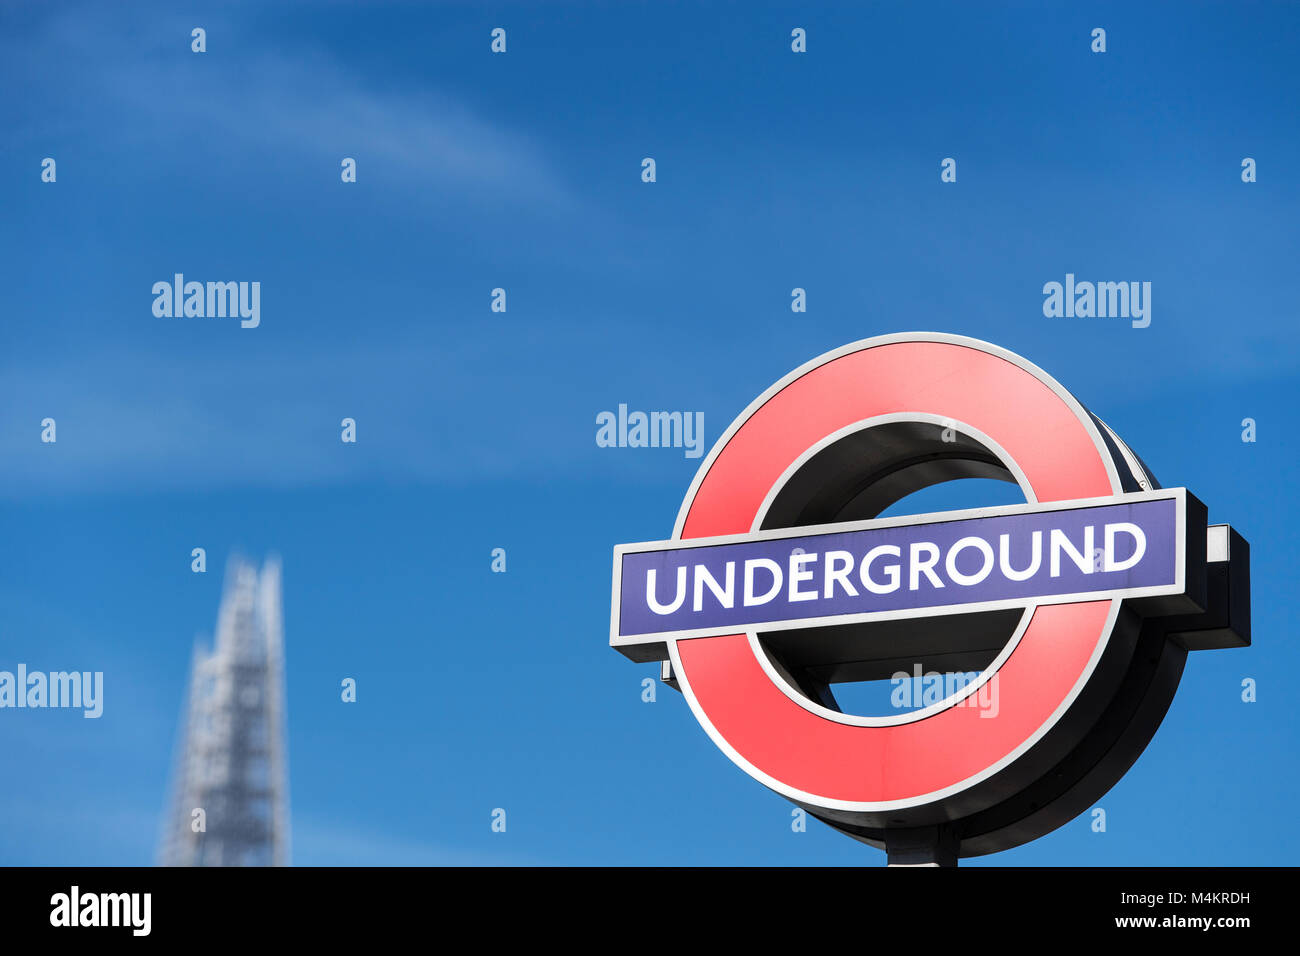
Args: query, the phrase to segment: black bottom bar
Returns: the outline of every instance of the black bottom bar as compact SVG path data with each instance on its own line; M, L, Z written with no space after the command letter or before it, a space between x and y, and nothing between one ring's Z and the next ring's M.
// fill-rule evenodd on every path
M350 939L376 944L471 932L475 941L516 939L538 945L559 930L567 939L622 940L639 948L689 933L712 911L710 936L725 931L768 943L773 922L860 920L873 944L883 936L918 941L932 932L959 932L968 943L1044 940L1100 936L1174 940L1192 933L1227 942L1260 928L1284 931L1296 874L1282 869L1009 869L971 868L867 868L778 870L634 869L279 869L0 869L0 915L7 942L74 940L77 944L154 939L168 944L250 942L264 937L335 946ZM75 922L118 922L117 926L73 926L73 886L78 903Z

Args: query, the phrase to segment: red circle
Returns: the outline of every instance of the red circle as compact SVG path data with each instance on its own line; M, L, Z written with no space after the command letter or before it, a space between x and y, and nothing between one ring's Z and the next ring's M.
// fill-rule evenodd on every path
M699 715L728 746L742 767L802 796L837 804L907 803L986 774L1049 723L1087 673L1095 652L1108 636L1105 626L1110 600L1037 608L1018 645L999 669L999 715L988 720L977 707L952 707L913 722L886 726L862 726L838 722L800 706L772 682L756 658L745 634L676 640L677 659ZM745 419L713 460L691 500L679 538L749 532L768 493L792 462L825 436L865 419L888 414L922 413L962 421L994 439L1020 467L1039 502L1106 496L1118 493L1089 425L1054 385L1004 357L971 346L937 341L895 341L841 354L788 383Z

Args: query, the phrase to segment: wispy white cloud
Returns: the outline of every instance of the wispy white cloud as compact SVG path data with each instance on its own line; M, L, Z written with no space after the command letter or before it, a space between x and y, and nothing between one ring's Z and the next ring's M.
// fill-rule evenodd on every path
M364 177L385 170L389 181L409 180L410 196L435 194L467 201L507 199L566 208L576 201L538 142L521 130L491 120L436 85L411 79L399 89L382 88L376 75L363 76L287 27L261 33L227 13L203 17L209 33L209 60L197 66L187 58L191 20L165 8L135 8L92 4L51 7L47 15L0 38L0 58L8 63L7 73L31 94L0 109L7 116L11 142L83 135L95 140L97 149L124 142L149 148L152 161L164 160L170 145L198 142L235 145L242 162L258 163L275 154L307 153L330 157L336 169L342 155L356 156Z
M656 394L701 394L688 369L678 369L653 349L624 363L588 362L581 373L551 363L579 353L589 332L575 323L548 322L516 331L509 342L485 338L473 328L449 329L430 341L390 339L368 346L322 343L298 346L283 354L254 348L173 352L120 348L0 360L0 496L19 499L71 493L140 493L170 489L199 492L228 487L290 488L370 481L456 484L582 474L609 467L632 481L660 467L677 470L695 465L673 449L656 457L603 455L594 443L596 413L653 386ZM47 415L57 422L57 444L40 443L40 423ZM357 422L357 445L340 441L343 417ZM231 328L236 346L262 333Z

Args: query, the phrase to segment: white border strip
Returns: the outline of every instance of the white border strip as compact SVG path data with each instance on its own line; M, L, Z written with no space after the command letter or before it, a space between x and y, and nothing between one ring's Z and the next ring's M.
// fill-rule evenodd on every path
M1068 501L1014 505L779 529L739 534L619 545L615 547L611 612L610 646L615 647L663 642L668 639L685 639L743 633L750 630L777 631L862 622L916 618L1108 599L1129 599L1185 593L1186 488L1171 488L1154 491ZM858 531L952 523L977 519L1138 504L1163 500L1175 500L1175 574L1173 583L1133 588L1101 588L1097 590L986 601L794 619L783 621L732 624L703 628L674 629L646 634L622 635L619 630L623 560L626 555L664 551L684 551L696 548L763 541L793 540Z

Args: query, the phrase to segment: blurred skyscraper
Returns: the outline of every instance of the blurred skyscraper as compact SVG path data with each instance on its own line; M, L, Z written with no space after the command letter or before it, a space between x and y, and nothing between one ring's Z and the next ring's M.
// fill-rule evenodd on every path
M283 647L280 565L277 558L268 559L261 572L238 556L229 563L218 617L215 645L209 653L196 644L184 720L175 760L170 801L159 851L160 866L280 866L289 864L289 829L284 706Z

